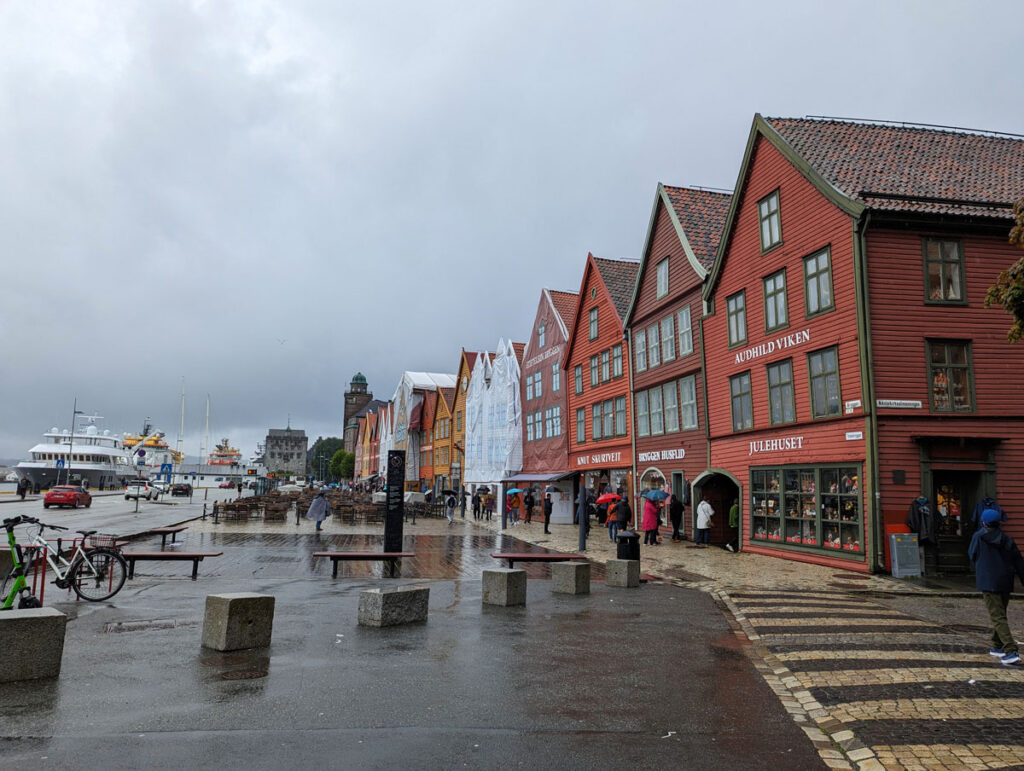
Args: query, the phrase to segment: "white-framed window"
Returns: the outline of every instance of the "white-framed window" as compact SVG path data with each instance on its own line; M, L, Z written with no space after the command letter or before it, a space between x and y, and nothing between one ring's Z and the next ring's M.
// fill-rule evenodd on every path
M663 397L664 413L665 433L679 432L679 426L678 398L675 380L663 385Z
M659 325L657 322L647 327L648 351L648 367L653 368L659 366L661 362L660 357L660 342Z
M669 258L667 257L657 264L656 272L657 280L657 298L665 297L668 293L669 289Z
M611 379L610 368L610 350L606 350L600 353L600 372L601 382L606 382Z
M612 347L611 351L612 359L612 377L617 378L623 376L623 345L620 343Z
M552 392L556 392L560 391L560 363L556 363L552 365L552 373L551 377L552 381Z
M595 340L598 338L598 308L592 308L589 312L589 340Z
M590 358L590 381L592 387L596 387L599 383L599 355L595 355Z
M650 435L650 424L649 415L648 396L646 391L636 392L635 399L635 406L637 425L637 435L640 437L646 437Z
M666 362L676 359L675 342L674 316L670 314L661 320L661 329L662 361Z
M546 415L547 437L556 437L561 435L561 410L560 406L554 406L546 409Z
M696 393L695 376L692 375L679 380L681 416L682 428L686 430L698 428L697 398Z
M679 355L684 356L693 352L693 343L690 308L688 305L677 312L679 344Z
M533 375L531 374L526 377L526 400L529 401L534 399L534 394Z
M651 435L660 435L664 433L663 396L661 387L648 390L649 399Z
M542 349L545 345L546 327L545 323L542 322L538 327L538 347Z
M542 371L537 371L539 372L534 373L534 385L535 397L540 398L543 393L543 382Z
M644 372L647 368L646 332L643 330L637 330L634 337L635 355L635 372Z
M534 441L535 438L534 433L534 419L532 413L527 413L526 418L526 441Z

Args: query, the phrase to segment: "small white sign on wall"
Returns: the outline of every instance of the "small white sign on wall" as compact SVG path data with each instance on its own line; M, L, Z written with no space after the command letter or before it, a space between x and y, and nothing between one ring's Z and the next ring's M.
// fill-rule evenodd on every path
M863 440L863 431L853 431L851 432L845 432L845 439L849 441L858 440Z

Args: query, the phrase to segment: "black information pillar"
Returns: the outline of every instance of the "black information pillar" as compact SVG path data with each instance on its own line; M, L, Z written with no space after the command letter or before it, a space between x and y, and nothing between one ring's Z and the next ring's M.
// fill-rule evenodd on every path
M384 552L402 552L403 539L405 462L405 451L388 451L387 464L387 507L384 530Z

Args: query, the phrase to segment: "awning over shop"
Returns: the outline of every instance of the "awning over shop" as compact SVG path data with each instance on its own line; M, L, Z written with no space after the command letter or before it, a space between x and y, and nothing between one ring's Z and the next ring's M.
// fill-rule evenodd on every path
M578 472L575 471L565 471L561 472L544 474L517 474L503 479L504 482L546 482L555 481L573 476Z

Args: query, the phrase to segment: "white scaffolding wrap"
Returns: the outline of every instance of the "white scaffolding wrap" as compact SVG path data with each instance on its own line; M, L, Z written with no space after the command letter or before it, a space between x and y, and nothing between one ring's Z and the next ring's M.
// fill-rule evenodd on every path
M383 475L386 466L385 435L387 438L388 450L400 449L406 451L405 481L415 481L419 480L419 455L422 406L426 392L434 392L441 388L454 388L456 383L456 375L448 374L407 371L403 373L392 400L392 418L387 425L387 432L381 431L381 454L380 463Z
M505 478L520 471L522 467L522 418L520 394L520 368L512 343L501 339L492 359L486 352L478 356L467 393L466 404L466 465L464 479L466 484L482 484L495 485Z

